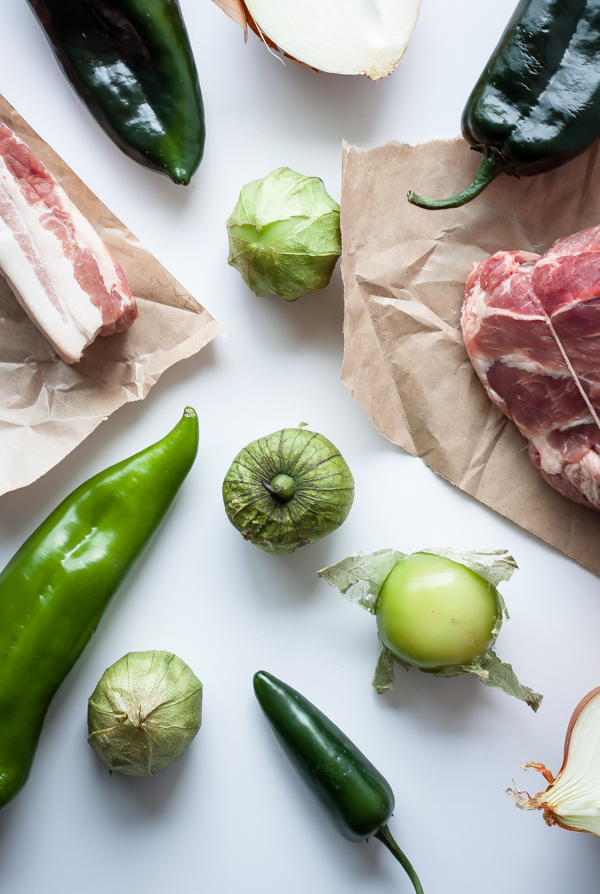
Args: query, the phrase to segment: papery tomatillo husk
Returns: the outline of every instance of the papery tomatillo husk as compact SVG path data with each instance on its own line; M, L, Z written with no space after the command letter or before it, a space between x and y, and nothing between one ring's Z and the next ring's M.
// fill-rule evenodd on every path
M518 807L525 810L542 810L544 819L549 826L556 825L571 831L585 831L600 837L600 686L586 695L575 708L568 727L565 742L563 763L555 778L543 764L535 762L524 763L523 768L532 768L541 773L549 784L546 790L533 796L517 788L506 790L513 798Z
M354 481L349 468L336 447L323 435L300 428L288 428L252 442L240 452L233 462L223 482L223 498L229 520L247 539L267 552L290 553L299 547L319 540L339 527L348 516L354 497Z
M173 653L162 651L129 652L105 671L88 702L88 742L110 769L132 776L149 776L181 757L197 733L201 724L202 684L187 665Z
M293 301L307 292L323 288L328 284L341 250L340 207L327 193L321 179L301 175L283 166L260 180L253 181L242 188L236 207L227 222L229 241L228 263L238 269L247 286L258 296L275 294L287 301Z

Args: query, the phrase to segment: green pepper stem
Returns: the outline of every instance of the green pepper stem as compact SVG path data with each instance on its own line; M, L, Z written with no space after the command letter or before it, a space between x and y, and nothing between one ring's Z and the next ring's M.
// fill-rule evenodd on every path
M408 201L417 206L428 210L445 209L459 207L469 202L477 196L500 174L507 170L496 159L488 155L484 155L474 179L464 190L452 197L438 200L428 198L418 195L411 190L407 194Z
M386 823L374 836L374 837L381 841L388 849L403 867L410 879L414 887L417 894L423 894L423 889L416 873L409 861L392 836Z

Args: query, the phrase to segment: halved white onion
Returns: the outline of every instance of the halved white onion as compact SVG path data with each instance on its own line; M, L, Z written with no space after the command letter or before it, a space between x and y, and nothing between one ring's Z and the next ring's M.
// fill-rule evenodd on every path
M245 19L265 39L294 60L321 71L348 75L363 74L375 80L389 75L397 66L405 51L418 17L421 0L214 0L239 24L244 6L249 14Z
M563 763L555 779L542 764L531 762L522 766L540 771L549 783L548 788L532 797L526 792L519 789L508 789L518 807L527 810L542 810L547 825L558 825L568 830L589 832L600 837L600 686L586 695L576 707L567 730Z

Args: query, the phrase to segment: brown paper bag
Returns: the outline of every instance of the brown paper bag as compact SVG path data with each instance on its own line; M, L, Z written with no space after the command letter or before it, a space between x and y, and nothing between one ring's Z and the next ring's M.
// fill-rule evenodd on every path
M414 147L397 143L367 151L344 145L341 213L343 250L342 271L345 287L345 344L342 378L379 431L466 492L600 574L600 514L558 495L541 477L528 458L526 442L513 424L491 403L466 354L460 329L460 313L465 281L472 265L498 250L522 249L543 253L557 238L600 223L600 164L597 147L561 169L533 178L500 177L472 203L455 210L425 211L407 203L408 188L433 198L453 195L470 182L481 158L461 139L431 142Z

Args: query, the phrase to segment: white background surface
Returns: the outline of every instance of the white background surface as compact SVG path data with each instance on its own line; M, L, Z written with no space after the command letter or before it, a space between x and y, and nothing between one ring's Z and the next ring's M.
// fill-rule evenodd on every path
M455 489L379 435L341 382L343 302L339 269L329 288L288 305L275 297L257 299L228 265L225 223L242 185L282 165L323 178L330 193L339 200L341 139L367 148L396 138L413 142L456 135L464 102L514 8L514 0L427 0L401 68L381 83L314 73L273 58L252 34L244 47L241 31L209 0L181 0L205 98L208 139L205 158L189 189L179 187L127 160L100 130L62 75L25 0L2 0L1 92L77 173L211 312L229 334L166 373L143 402L122 407L59 466L32 486L0 498L0 558L3 564L57 503L85 478L162 437L189 403L199 412L201 439L198 460L159 536L111 606L91 644L53 702L29 781L19 797L0 814L0 888L11 894L100 894L110 890L197 891L206 894L394 893L413 890L401 868L378 842L351 844L340 838L282 755L253 698L252 672L264 667L299 689L335 721L385 774L395 791L397 806L390 827L421 877L426 894L484 890L489 894L540 891L550 894L597 890L600 847L595 837L546 828L540 814L520 813L503 790L513 780L533 792L543 788L543 779L519 764L535 759L558 771L567 721L579 698L600 682L600 590L598 578ZM395 692L378 698L369 685L378 650L374 620L317 578L316 570L354 551L393 547L406 551L435 546L510 548L521 568L503 590L511 616L498 638L498 655L512 664L523 682L546 694L539 714L470 678L440 679L399 669ZM220 485L233 456L250 440L301 421L330 437L344 455L356 478L356 503L345 525L324 541L290 556L271 556L243 541L224 515ZM174 651L191 665L205 685L203 728L184 758L151 780L111 776L86 743L86 703L103 670L128 651L154 648Z

